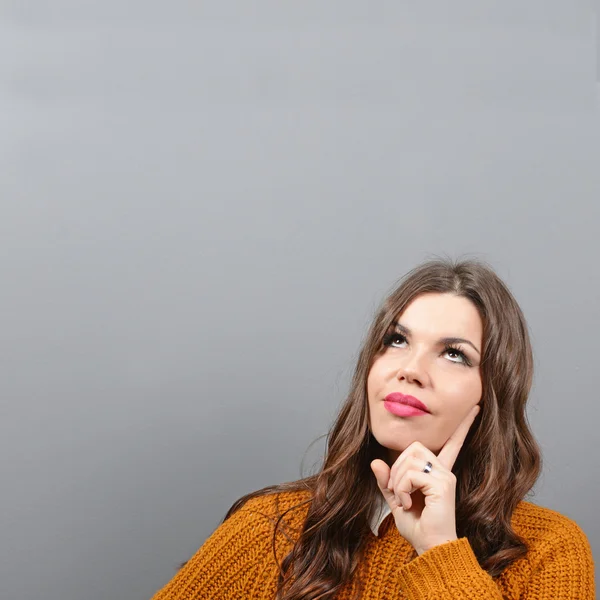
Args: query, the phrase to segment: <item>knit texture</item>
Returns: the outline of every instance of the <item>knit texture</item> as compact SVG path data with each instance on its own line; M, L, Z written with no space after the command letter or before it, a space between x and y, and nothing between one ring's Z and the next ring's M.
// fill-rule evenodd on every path
M514 562L495 579L481 568L466 537L434 547L419 556L397 530L392 515L388 515L379 529L379 536L369 534L364 559L350 580L338 593L335 600L349 600L362 582L363 590L360 600L568 600L595 600L594 564L590 544L582 529L571 519L553 510L522 500L513 514L512 523L515 532L524 538L530 548L528 554ZM251 499L227 520L219 526L167 585L156 593L152 600L272 600L275 594L278 571L274 558L272 542L275 520L283 511L310 497L309 491L271 494ZM276 539L276 553L279 563L288 554L302 527L308 508L307 504L286 514L278 528Z

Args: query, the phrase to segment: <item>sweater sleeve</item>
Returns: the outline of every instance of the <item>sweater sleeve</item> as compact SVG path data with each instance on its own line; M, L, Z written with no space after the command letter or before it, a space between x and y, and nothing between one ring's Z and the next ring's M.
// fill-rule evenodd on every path
M485 570L481 568L467 538L463 537L448 543L436 546L425 552L400 568L399 577L399 583L408 600L503 600L502 594L492 578Z
M555 540L546 553L533 573L524 596L528 600L543 600L547 598L592 600L596 599L594 572L595 568L590 543L582 529L573 521L569 521L567 526Z
M503 600L503 595L492 577L480 566L467 538L463 537L457 540L430 549L402 567L399 574L399 582L408 600ZM582 600L595 600L594 566L590 544L586 536L576 523L571 521L567 531L558 532L548 542L547 549L537 562L528 582L519 598L523 600L565 600L575 598Z
M259 512L248 510L248 506L253 504L251 499L219 526L165 587L156 592L151 600L238 600L243 597L248 584L254 580L261 564L269 551L272 530L269 526L269 521L261 516Z

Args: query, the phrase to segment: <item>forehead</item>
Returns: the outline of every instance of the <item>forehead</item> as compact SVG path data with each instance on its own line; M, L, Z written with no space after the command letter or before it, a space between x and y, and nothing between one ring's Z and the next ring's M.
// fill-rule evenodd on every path
M483 324L479 312L475 306L469 299L451 294L426 293L419 296L412 300L397 319L401 324L408 328L417 336L453 336L481 340L483 332Z

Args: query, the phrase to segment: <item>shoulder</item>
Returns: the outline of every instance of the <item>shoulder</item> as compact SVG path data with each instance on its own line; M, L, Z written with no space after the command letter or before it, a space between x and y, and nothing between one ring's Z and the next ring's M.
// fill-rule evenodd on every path
M299 537L308 511L312 495L307 492L270 492L252 497L245 502L226 519L222 523L217 529L214 535L221 533L229 539L224 542L232 548L237 544L245 547L252 548L252 555L265 557L275 549L277 560L282 560L291 549Z
M290 534L298 523L298 515L287 517L285 512L309 498L309 493L263 493L247 500L217 527L190 559L184 563L173 579L154 596L152 600L182 600L195 590L200 590L206 599L222 600L249 597L248 590L269 587L276 577L278 571L277 560L281 562L288 553L295 538ZM274 550L277 561L273 561ZM277 521L282 514L285 518Z
M230 516L228 520L235 517L236 522L244 522L256 525L261 524L271 529L277 524L279 529L284 531L288 529L295 530L301 528L308 511L312 497L312 493L308 491L283 491L279 492L271 492L252 497L243 504Z
M566 515L552 509L527 501L520 501L512 516L512 524L515 532L525 540L529 548L530 553L541 557L557 551L575 555L586 555L591 554L590 543L584 531L576 521Z
M300 532L302 523L302 515L306 511L290 511L291 516L285 512L308 498L307 493L279 493L271 492L253 497L247 500L217 526L199 550L199 557L203 560L208 556L212 556L219 553L225 548L232 553L245 552L248 548L252 556L265 555L271 551L273 539L284 549L292 543L296 537L295 533Z

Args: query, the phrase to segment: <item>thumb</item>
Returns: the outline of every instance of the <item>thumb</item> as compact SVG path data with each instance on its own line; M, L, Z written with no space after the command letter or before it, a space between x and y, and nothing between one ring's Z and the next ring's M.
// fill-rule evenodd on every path
M370 464L372 470L376 478L380 490L385 500L392 511L393 512L399 505L393 490L388 489L387 485L389 484L391 469L382 459L375 459Z
M370 464L372 470L376 478L379 488L386 498L387 500L387 494L390 493L393 497L393 492L389 491L387 487L390 477L391 468L381 459L374 459Z

